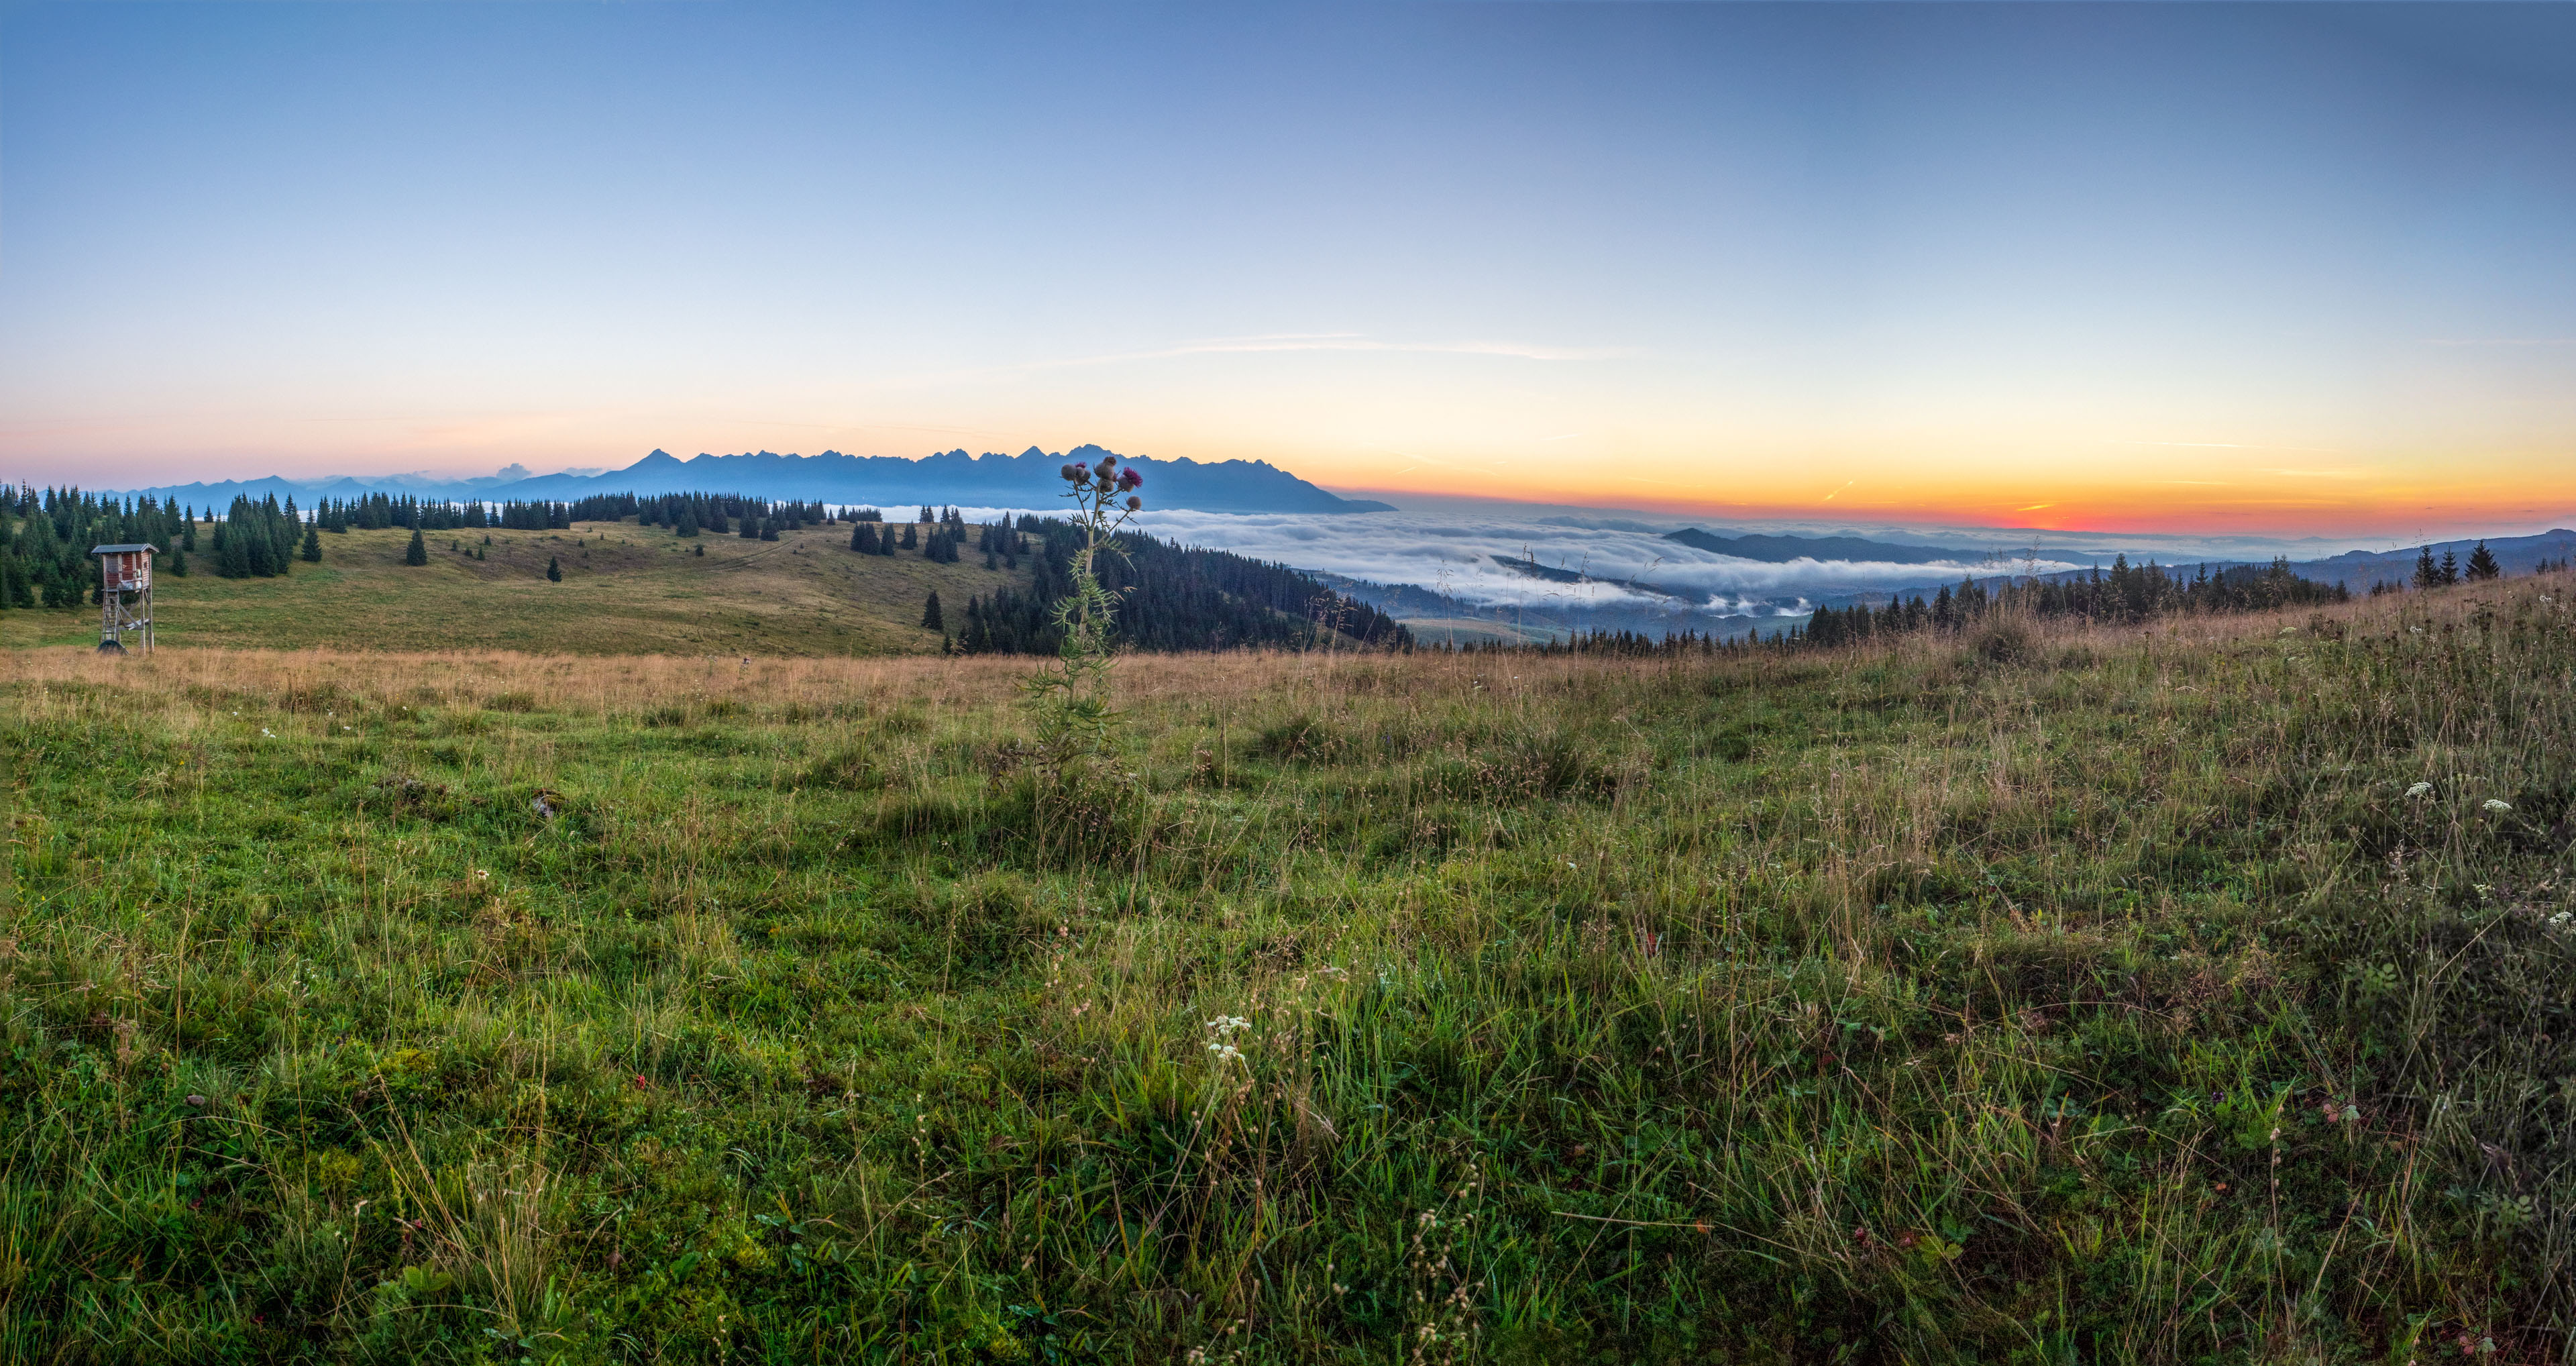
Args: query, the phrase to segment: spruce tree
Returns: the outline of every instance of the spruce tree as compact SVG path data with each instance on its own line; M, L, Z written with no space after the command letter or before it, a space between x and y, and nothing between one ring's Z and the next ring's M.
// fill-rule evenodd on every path
M322 549L317 526L308 524L301 549L301 558L310 563L320 563L322 556Z
M546 574L547 579L551 582L561 582L564 577L557 557L550 556Z
M2466 571L2467 577L2474 581L2493 580L2501 575L2500 566L2484 541L2480 540L2475 546L2467 562Z
M415 528L412 533L404 558L405 566L422 566L428 563L426 547L421 531Z
M940 601L937 593L933 591L928 596L924 614L921 624L924 629L931 630L944 631L944 622Z
M2421 550L2412 578L2416 588L2429 588L2438 585L2440 581L2439 572L2429 546L2425 546Z
M917 548L919 543L917 533L917 526L913 524L905 524L901 538L901 548L909 550Z
M2457 558L2454 552L2446 548L2440 561L2439 580L2444 585L2456 584L2460 578Z

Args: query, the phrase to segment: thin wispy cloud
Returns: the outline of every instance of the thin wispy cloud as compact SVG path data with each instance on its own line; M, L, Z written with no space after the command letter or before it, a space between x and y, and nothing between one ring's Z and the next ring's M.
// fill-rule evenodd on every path
M2112 444L2164 447L2241 450L2270 450L2306 453L2342 453L2340 448L2289 447L2236 443L2170 441L2124 440Z
M1205 354L1332 351L1479 355L1538 361L1588 361L1630 358L1638 353L1632 348L1567 348L1502 341L1410 342L1381 340L1355 333L1323 333L1315 334L1280 334L1199 340L1164 348L1039 363L1054 366L1107 364Z
M1261 334L1191 340L1161 347L1085 355L1041 358L998 365L889 378L859 386L868 389L952 383L1203 356L1315 353L1442 354L1537 362L1591 362L1633 358L1643 353L1631 347L1588 348L1555 346L1504 340L1404 341L1379 338L1358 332Z
M2544 337L2508 338L2427 338L2427 344L2448 347L2547 347L2576 346L2576 337Z

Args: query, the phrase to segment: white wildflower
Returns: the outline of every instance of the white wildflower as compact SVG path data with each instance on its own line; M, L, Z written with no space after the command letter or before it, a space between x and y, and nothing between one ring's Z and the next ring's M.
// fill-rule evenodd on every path
M1220 1015L1206 1023L1206 1027L1222 1039L1236 1032L1249 1029L1250 1021L1244 1018Z
M2499 799L2488 799L2483 804L2484 809L2492 813L2510 812L2513 808L2510 804Z
M2406 789L2405 796L2411 799L2419 799L2428 795L2433 791L2433 785L2428 781L2419 781Z
M1240 1050L1233 1045L1221 1042L1212 1041L1205 1046L1220 1063L1240 1060L1243 1056Z

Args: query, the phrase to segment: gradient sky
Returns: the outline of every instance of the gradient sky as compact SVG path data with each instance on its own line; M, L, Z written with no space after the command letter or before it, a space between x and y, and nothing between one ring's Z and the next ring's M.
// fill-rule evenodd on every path
M1099 444L1158 457L1266 458L1327 485L1735 514L2069 527L2394 535L2535 527L2576 517L2576 7L2564 5L1406 5L1360 7L14 4L0 10L0 476L108 487L204 477L620 466L650 450L899 453Z

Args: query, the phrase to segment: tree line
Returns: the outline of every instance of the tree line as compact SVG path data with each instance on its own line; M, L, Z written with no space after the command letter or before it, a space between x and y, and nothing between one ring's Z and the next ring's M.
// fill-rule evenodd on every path
M2265 566L2238 565L2214 571L2204 563L2192 575L2153 562L2133 567L2122 554L2107 571L2097 566L2088 573L1989 585L1965 578L1956 589L1944 586L1930 599L1897 597L1876 608L1865 604L1817 610L1804 627L1787 633L1790 640L1826 647L1927 630L1957 631L2000 609L2035 618L2073 618L2110 623L2138 622L2176 615L2238 613L2349 601L2347 588L2299 576L2282 557Z

